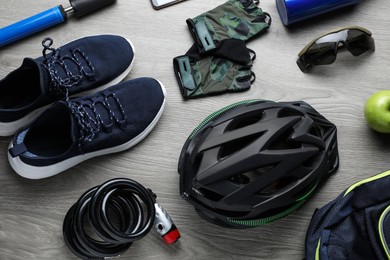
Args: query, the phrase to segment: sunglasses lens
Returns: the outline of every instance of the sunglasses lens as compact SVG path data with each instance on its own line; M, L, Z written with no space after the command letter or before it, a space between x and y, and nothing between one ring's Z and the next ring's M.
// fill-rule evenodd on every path
M354 56L356 56L360 55L369 50L374 50L375 48L375 44L373 38L368 34L362 31L356 29L352 29L348 31L348 36L346 41L348 49Z
M326 65L331 64L336 60L337 52L337 43L327 42L325 43L313 44L308 50L300 59L300 64L298 64L302 70L301 66L302 67L309 67L319 65Z

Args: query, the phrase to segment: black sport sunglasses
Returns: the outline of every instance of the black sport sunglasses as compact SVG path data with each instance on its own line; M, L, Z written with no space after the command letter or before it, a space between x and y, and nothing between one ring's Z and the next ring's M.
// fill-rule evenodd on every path
M370 31L364 28L356 26L338 29L325 34L316 38L304 47L298 55L297 65L298 65L302 72L306 72L310 68L319 65L325 65L332 64L336 59L338 50L340 47L344 47L355 56L358 56L369 50L375 50L375 44Z

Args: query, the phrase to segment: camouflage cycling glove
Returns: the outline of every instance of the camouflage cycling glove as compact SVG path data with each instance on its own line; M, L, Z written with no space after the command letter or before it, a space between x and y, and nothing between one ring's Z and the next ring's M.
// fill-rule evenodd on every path
M244 41L232 39L222 41L219 48L211 56L203 56L198 53L195 43L185 55L177 57L173 59L175 74L183 97L188 98L193 98L202 96L227 92L234 92L248 90L254 80L254 74L251 70L252 64L255 57L255 53L246 47Z
M271 17L257 6L258 1L254 0L230 0L225 3L192 19L188 19L186 21L200 53L210 52L218 47L224 39L237 39L245 41L255 36L268 29L271 23Z

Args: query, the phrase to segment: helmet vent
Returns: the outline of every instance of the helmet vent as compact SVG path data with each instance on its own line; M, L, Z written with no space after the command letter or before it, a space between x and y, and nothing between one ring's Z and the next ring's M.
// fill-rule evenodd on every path
M215 192L214 191L203 188L199 188L197 192L201 194L201 195L209 200L214 201L218 201L224 197L222 195Z
M264 174L265 174L275 167L273 166L275 165L270 165L266 166L249 171L246 172L235 176L229 179L234 183L239 184L246 184L250 183L254 181L258 178Z
M239 175L234 176L229 179L234 183L239 184L247 184L251 181L250 180L247 176L243 174L239 174Z
M239 151L247 146L259 138L264 134L262 133L254 133L256 134L249 135L242 138L236 139L224 144L221 148L219 156L222 159L231 155Z
M252 125L258 122L262 119L264 114L263 111L259 112L259 111L255 112L248 113L233 120L232 121L226 129L227 129L227 131L235 130L241 128L251 125Z

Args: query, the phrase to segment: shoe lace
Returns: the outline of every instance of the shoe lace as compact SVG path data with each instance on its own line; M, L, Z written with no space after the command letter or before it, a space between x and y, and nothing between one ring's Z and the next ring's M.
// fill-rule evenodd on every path
M125 113L122 105L120 101L114 93L110 93L106 95L105 94L104 99L100 100L93 98L88 100L91 102L86 102L80 103L79 101L71 102L67 102L69 108L77 123L79 128L79 133L78 144L80 151L85 143L93 140L100 131L111 132L115 122L121 129L126 129L126 123L127 117ZM101 114L97 108L98 104L104 109L108 112L109 118L104 122ZM116 105L120 113L115 113L112 108Z
M61 92L65 94L66 100L70 99L69 98L69 89L75 86L80 84L84 76L89 80L95 80L95 69L84 52L79 49L71 50L71 56L67 55L61 55L61 48L56 49L51 47L53 44L53 40L50 38L45 38L42 42L43 50L42 52L45 59L44 64L45 68L48 70L52 83L50 87L50 91L57 92ZM68 66L74 65L79 69L76 71L72 71ZM84 65L82 64L81 59L82 59L88 68L86 69Z

